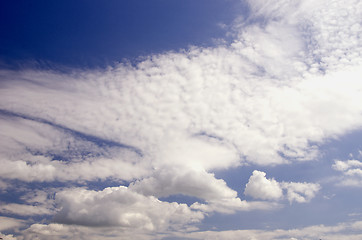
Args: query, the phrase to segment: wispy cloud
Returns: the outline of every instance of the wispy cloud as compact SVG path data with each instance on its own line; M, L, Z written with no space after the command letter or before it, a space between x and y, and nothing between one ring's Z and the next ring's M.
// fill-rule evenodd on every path
M293 229L283 230L285 229L267 230L249 230L213 231L197 232L183 235L195 239L286 239L304 239L308 240L317 239L360 239L362 235L361 222L349 222L345 223L341 223L333 226L318 225L306 227L305 228Z

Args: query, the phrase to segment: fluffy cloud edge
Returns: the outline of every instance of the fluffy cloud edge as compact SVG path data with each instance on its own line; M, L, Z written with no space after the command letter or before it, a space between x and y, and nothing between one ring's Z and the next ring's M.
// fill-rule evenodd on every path
M321 188L320 184L313 183L289 182L278 182L274 179L267 179L265 172L254 170L245 188L244 194L247 196L251 196L252 198L266 200L272 200L277 201L286 198L290 203L295 202L300 203L304 203L308 202L315 197L318 192ZM286 194L282 193L285 189Z

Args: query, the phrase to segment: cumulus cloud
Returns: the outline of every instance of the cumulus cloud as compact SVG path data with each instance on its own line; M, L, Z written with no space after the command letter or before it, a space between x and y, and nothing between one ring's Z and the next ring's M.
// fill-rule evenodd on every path
M337 184L347 186L361 187L362 181L362 162L358 160L354 159L350 160L343 161L339 160L335 160L334 164L332 166L333 169L342 173L343 177L339 183Z
M276 180L272 179L267 179L266 177L266 173L264 172L259 171L255 170L252 175L249 179L249 181L246 185L245 192L244 190L245 195L251 196L255 198L266 200L276 200L280 199L283 195L282 189L280 185Z
M286 197L291 204L294 201L299 203L303 203L308 202L312 199L321 188L319 184L310 183L288 182L278 182L274 179L267 179L265 172L255 170L249 180L244 191L245 195L250 196L257 199L268 200L279 200L285 197L283 194L283 190L287 190L286 191Z
M226 185L225 181L221 179L216 179L212 173L208 173L204 171L193 171L186 168L176 168L178 169L167 168L156 172L152 177L137 181L130 185L130 189L145 195L153 195L159 197L167 197L172 195L181 194L196 197L205 200L210 200L228 198L233 198L237 196L237 193Z
M163 231L174 228L177 229L191 223L199 222L204 217L202 213L192 210L185 204L163 202L152 196L145 196L132 191L126 187L114 187L108 188L101 191L96 191L81 189L73 189L65 190L56 194L56 200L60 209L55 217L55 221L62 223L90 226L117 226L125 228L138 229L148 231Z
M224 180L215 178L214 174L198 170L191 170L187 168L167 168L156 171L155 174L151 177L134 182L130 184L129 189L149 196L164 197L180 194L195 197L206 202L204 203L194 202L191 206L192 209L200 210L205 213L218 212L230 214L239 211L264 210L268 210L280 208L281 206L277 204L264 202L252 201L248 202L240 199L237 195L236 191L229 188Z

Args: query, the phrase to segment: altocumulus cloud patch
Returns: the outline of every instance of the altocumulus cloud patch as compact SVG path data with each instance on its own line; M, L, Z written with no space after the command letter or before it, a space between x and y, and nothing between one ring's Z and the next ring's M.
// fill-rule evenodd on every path
M317 225L290 230L242 229L208 229L202 225L204 220L216 214L225 215L256 211L280 211L287 205L291 208L304 204L312 204L329 181L309 182L299 180L297 175L290 182L276 176L266 177L267 173L256 169L277 168L282 165L318 161L323 154L319 147L326 142L362 127L362 65L361 22L362 6L359 1L294 1L265 1L249 1L249 17L235 20L228 34L234 40L211 47L193 46L187 49L167 52L147 56L137 64L122 63L102 70L73 69L65 73L48 70L25 69L0 71L0 152L1 162L0 189L4 195L17 191L21 197L15 200L4 200L0 210L4 224L1 228L3 239L161 239L166 237L200 239L238 239L242 238L265 239L312 239L323 236L333 239L357 239L361 237L361 223L358 219L333 226ZM358 185L361 181L361 160L335 161L328 165L343 175L342 185ZM240 184L240 189L231 189L225 180L215 177L216 172L246 166L255 166L246 185ZM192 204L162 200L177 195L196 198ZM96 183L105 187L92 189ZM340 178L337 174L328 179Z

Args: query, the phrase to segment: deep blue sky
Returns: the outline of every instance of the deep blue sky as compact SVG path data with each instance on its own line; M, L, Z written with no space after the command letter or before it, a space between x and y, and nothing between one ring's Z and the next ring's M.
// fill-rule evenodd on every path
M212 38L222 37L225 32L221 27L214 27L220 23L229 24L239 12L241 6L236 1L206 0L187 0L181 1L159 0L150 1L146 0L127 0L119 1L115 0L101 1L89 0L73 1L69 0L59 1L49 1L45 0L31 1L18 0L20 1L0 1L0 60L4 63L14 66L21 61L38 61L76 67L84 67L105 66L114 62L121 61L125 58L132 59L144 55L182 48L186 48L190 45L207 46L212 45Z

